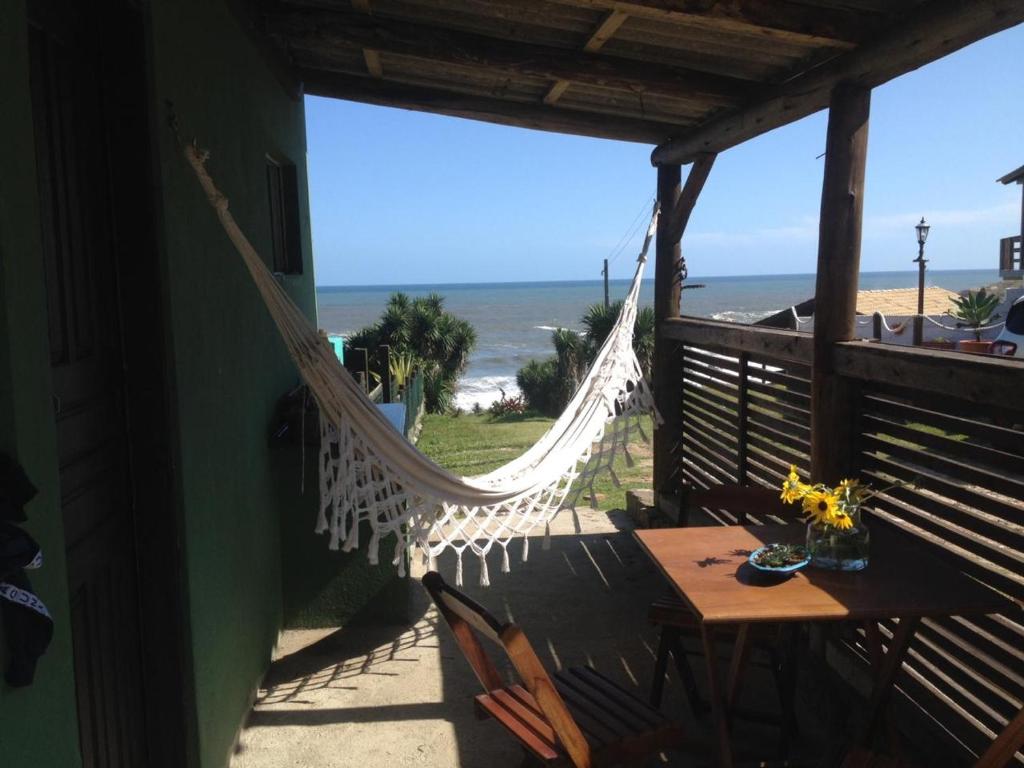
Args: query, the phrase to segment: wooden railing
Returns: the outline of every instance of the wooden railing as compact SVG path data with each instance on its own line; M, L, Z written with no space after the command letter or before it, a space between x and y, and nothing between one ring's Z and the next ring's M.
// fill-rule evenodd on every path
M918 480L917 485L889 491L872 503L869 525L891 525L922 540L969 575L1022 602L1024 596L1024 362L851 341L834 346L833 368L851 384L854 450L851 470L879 487L894 479ZM777 486L791 463L807 468L810 451L810 335L685 318L663 323L662 334L679 342L683 364L681 437L676 455L680 480L700 486L738 482ZM979 754L1024 704L1024 630L1019 617L991 616L980 619L925 620L907 658L899 686L913 704L954 737L966 751ZM721 511L707 511L716 522L732 523ZM866 661L869 655L861 643L850 647ZM891 635L889 625L881 625L883 636Z
M1021 236L1014 236L1001 239L1000 244L1000 272L1007 272L1024 271L1024 257L1022 257L1022 240Z

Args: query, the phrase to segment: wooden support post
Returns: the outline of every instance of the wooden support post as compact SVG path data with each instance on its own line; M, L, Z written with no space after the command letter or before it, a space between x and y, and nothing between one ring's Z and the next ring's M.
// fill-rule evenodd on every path
M657 170L657 192L661 213L657 226L654 307L656 324L652 379L654 401L665 423L654 431L654 457L653 482L656 505L674 519L678 516L678 496L680 485L678 450L682 437L682 389L683 365L680 344L665 336L661 327L664 320L679 316L680 310L682 252L680 242L691 213L712 167L716 155L701 155L694 163L687 178L685 189L680 188L681 170L679 165L660 166Z
M682 438L682 370L681 345L663 336L659 326L663 320L679 316L681 291L678 276L681 259L681 232L676 232L672 225L670 213L674 209L680 194L681 169L679 165L666 165L657 168L657 194L661 212L657 226L654 298L656 324L654 357L652 363L652 386L655 403L665 423L654 430L653 445L653 485L656 505L662 510L678 516L678 511L666 507L678 507L677 490L680 484L677 450Z
M835 343L854 339L859 269L863 198L871 89L851 84L840 84L831 93L820 220L815 302L814 347L811 394L811 477L813 482L836 483L854 469L857 397L852 381L835 374L833 360Z

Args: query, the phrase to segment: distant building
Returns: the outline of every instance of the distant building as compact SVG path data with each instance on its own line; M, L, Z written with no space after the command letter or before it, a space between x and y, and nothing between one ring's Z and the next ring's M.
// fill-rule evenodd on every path
M1024 238L1024 165L997 180L999 183L1006 184L1016 183L1022 186L1021 228L1019 234L1000 239L1000 278L1005 279L1024 279L1024 260L1022 260L1022 238Z

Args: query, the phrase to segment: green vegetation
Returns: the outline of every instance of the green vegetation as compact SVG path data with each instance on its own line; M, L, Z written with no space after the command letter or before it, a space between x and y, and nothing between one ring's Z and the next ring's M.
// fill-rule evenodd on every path
M424 419L422 432L417 447L437 463L457 475L479 475L496 469L523 453L536 442L553 423L552 419L532 414L498 417L487 414L442 415L429 414ZM649 488L651 481L651 449L637 433L630 449L636 464L630 469L622 456L617 459L613 467L623 486L617 489L608 473L602 473L595 483L598 505L603 510L625 508L625 491L632 488ZM652 434L650 418L643 418L643 430L649 438ZM586 497L580 499L581 505L589 504Z
M557 329L551 334L555 355L542 361L532 360L517 372L517 383L530 408L545 415L557 417L574 394L599 350L614 326L624 302L618 301L606 307L602 304L592 304L580 319L584 329L582 334L566 329ZM639 308L634 328L633 348L645 373L649 375L654 343L654 313L651 307Z
M421 368L424 373L424 394L427 410L432 413L442 413L450 410L458 377L464 371L470 354L476 343L476 332L470 323L445 311L443 297L435 293L412 299L401 291L390 295L389 301L379 321L354 333L348 341L351 347L362 347L372 351L383 345L390 345L393 358L397 356L399 373L408 375L413 366ZM379 375L383 372L373 369L372 373Z
M948 312L958 320L957 326L973 329L977 341L981 341L981 333L979 329L994 322L1000 316L994 312L1000 303L1000 298L995 294L990 294L983 288L978 291L969 291L966 295L950 300L954 305L954 309Z

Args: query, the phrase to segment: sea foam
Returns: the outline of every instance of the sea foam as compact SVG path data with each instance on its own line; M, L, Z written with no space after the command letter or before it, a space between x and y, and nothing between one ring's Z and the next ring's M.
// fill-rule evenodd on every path
M472 410L475 404L479 404L482 408L486 409L495 401L501 398L502 389L508 397L521 394L513 376L481 376L483 377L464 378L460 380L455 397L455 405L462 410Z

